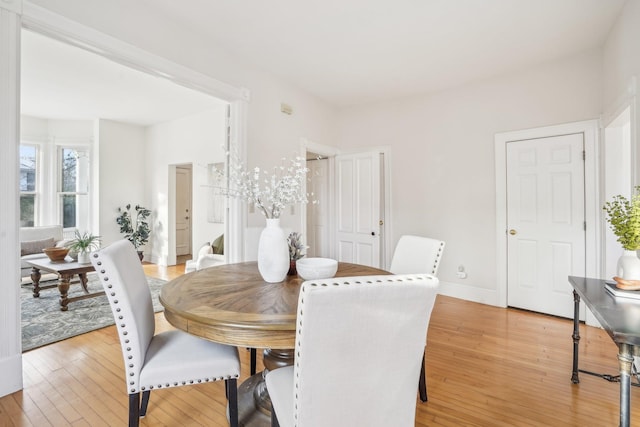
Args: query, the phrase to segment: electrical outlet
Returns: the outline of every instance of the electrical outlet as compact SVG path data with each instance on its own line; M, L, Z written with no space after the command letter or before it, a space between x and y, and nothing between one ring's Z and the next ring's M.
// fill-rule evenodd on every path
M465 279L467 276L464 265L459 265L457 271L457 277L461 279Z

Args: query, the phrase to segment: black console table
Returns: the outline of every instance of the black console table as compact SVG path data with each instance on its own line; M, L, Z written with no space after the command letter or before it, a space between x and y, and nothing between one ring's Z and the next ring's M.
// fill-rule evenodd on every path
M640 300L614 296L605 290L605 280L569 276L569 281L573 287L574 301L573 358L572 383L579 383L578 372L587 372L578 370L579 320L579 305L581 298L618 347L619 376L614 379L620 382L620 427L628 427L630 422L630 391L633 356L640 356ZM607 380L611 378L606 375L600 375Z

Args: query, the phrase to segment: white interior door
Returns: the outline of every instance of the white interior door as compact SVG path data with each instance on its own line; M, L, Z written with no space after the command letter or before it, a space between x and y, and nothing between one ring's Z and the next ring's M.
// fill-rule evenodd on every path
M319 203L312 204L308 204L307 209L307 242L308 247L306 253L308 257L330 257L329 232L329 199L331 196L329 189L329 158L307 160L307 166L310 171L309 173L312 178L307 189Z
M508 305L544 313L573 318L573 294L567 279L569 275L585 276L585 209L584 180L584 134L571 134L511 142L507 143L507 206L508 238L507 250L508 264Z
M192 188L191 169L177 166L176 171L176 256L187 255L191 253L191 198Z
M376 151L356 154L336 156L335 162L336 168L336 257L339 261L359 264L376 267L380 267L380 214L381 210L380 201L381 188L380 177L380 154Z

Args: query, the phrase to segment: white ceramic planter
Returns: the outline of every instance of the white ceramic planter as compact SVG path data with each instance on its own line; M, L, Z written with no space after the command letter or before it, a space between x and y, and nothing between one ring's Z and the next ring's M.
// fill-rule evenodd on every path
M622 256L619 258L617 268L617 275L623 279L628 280L640 280L640 260L637 255L637 251L625 250Z
M258 248L258 268L262 277L266 282L273 283L282 282L285 278L290 267L288 247L285 234L280 225L280 218L276 219L266 219L266 227L262 232L260 236Z
M77 255L77 260L79 264L89 264L91 263L90 258L90 252L79 252Z

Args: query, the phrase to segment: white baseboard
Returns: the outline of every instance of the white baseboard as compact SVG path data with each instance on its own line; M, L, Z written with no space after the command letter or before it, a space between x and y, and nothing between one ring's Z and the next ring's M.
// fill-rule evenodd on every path
M0 370L3 374L3 379L0 383L0 397L13 393L22 389L23 388L22 371L22 355L19 354L14 356L2 359L0 359Z
M500 307L498 299L497 291L464 284L440 281L440 285L439 294L466 300Z

